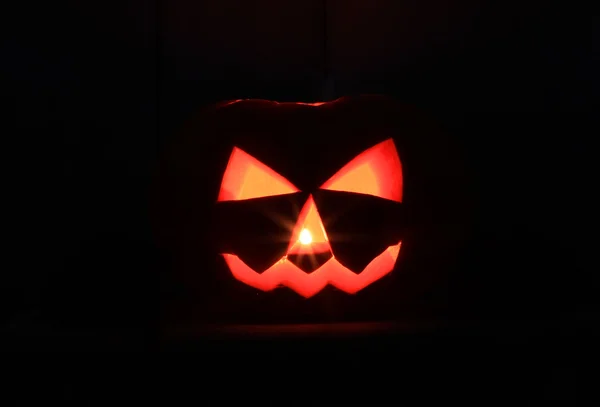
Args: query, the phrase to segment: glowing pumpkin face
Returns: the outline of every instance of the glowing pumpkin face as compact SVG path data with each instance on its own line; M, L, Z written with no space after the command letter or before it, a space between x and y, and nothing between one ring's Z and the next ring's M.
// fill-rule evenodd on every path
M361 270L354 271L336 257L336 240L353 240L352 234L329 236L327 224L335 224L335 216L323 219L320 214L319 206L313 195L309 194L295 219L280 219L280 224L289 231L289 240L285 254L264 270L258 270L248 265L238 253L226 252L222 254L229 269L236 279L248 285L263 291L270 291L279 286L287 286L297 293L307 298L316 294L329 284L349 294L355 293L385 276L393 270L400 250L401 240L395 241L376 256ZM350 161L319 187L320 191L340 192L342 200L354 196L387 201L398 206L402 201L403 180L401 162L393 139L387 139L364 151ZM223 176L217 200L219 205L229 201L264 204L269 198L292 196L301 192L296 186L273 169L239 148L234 147ZM277 215L275 211L266 209L267 213L273 218ZM321 195L320 200L324 202L329 201ZM258 236L262 231L256 230Z
M435 309L446 309L447 282L470 254L464 251L474 213L470 192L462 167L461 150L431 118L412 107L383 96L365 95L343 98L322 104L284 103L256 99L208 105L193 115L167 142L158 168L152 211L154 235L164 257L164 300L176 321L189 316L195 323L224 324L323 323L414 318L419 321ZM425 299L436 297L443 302L430 305Z

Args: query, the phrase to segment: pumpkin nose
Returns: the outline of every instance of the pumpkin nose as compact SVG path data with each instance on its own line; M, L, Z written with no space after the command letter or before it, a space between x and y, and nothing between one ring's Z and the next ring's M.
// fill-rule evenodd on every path
M331 249L324 226L321 219L311 194L301 210L296 224L292 233L292 237L287 252L287 259L304 271L309 272L314 271L332 257Z

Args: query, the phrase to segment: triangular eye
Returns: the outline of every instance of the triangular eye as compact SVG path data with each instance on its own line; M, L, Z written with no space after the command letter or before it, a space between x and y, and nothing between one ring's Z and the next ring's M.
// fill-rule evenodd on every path
M238 148L234 147L225 171L223 177L220 190L217 201L233 201L287 194L298 192L297 188L282 176L267 166L245 152Z
M322 189L371 195L398 202L402 201L403 180L401 163L393 139L388 139L364 151L352 160L320 187Z

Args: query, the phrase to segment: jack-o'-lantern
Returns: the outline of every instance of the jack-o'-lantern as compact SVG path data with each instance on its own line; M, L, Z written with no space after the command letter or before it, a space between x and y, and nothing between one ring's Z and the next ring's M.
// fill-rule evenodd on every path
M195 318L204 321L268 322L358 320L395 317L396 313L423 312L424 291L445 285L436 283L455 268L455 256L465 234L465 212L464 178L459 169L461 162L452 140L428 117L416 109L381 96L361 96L314 104L248 100L226 102L205 108L190 119L170 141L161 164L157 192L157 235L169 259L163 285L183 314L195 308Z

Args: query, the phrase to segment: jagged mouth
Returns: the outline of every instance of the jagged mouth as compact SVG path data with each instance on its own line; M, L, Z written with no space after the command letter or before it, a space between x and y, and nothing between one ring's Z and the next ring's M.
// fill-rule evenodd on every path
M296 265L285 256L262 273L258 273L248 266L237 256L233 254L222 254L231 272L236 279L250 286L263 291L270 291L280 286L286 286L305 298L314 296L329 284L349 294L353 294L363 289L391 272L394 268L401 246L401 241L397 244L390 246L368 264L361 273L355 273L340 263L333 255L323 264L310 273L305 272Z

